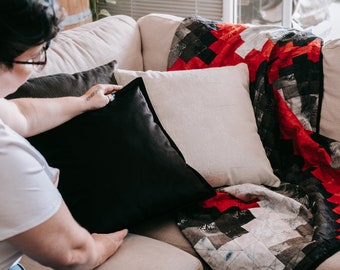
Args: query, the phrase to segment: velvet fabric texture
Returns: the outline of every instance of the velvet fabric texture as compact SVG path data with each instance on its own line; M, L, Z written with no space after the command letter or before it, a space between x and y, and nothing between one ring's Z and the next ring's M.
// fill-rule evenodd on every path
M28 139L45 157L51 166L61 169L59 184L59 189L74 218L83 226L91 232L110 232L134 225L143 220L213 196L215 192L199 173L187 165L180 152L161 126L153 110L141 78L138 78L116 93L116 99L105 107L99 110L87 112L78 116L58 127Z
M51 97L74 96L79 96L83 94L91 87L96 84L116 84L113 74L117 62L114 60L106 64L86 71L71 74L63 73L39 77L30 79L24 84L14 93L8 96L8 99L24 97L37 97L42 98Z

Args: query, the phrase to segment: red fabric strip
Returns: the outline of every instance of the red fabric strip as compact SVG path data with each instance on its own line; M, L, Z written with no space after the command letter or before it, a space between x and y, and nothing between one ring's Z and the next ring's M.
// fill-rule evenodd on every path
M303 170L311 169L312 175L321 181L326 191L333 195L326 200L337 205L333 210L335 213L340 214L340 170L335 170L330 166L331 158L324 148L322 148L309 136L310 132L305 130L293 112L290 110L278 91L274 91L274 95L276 102L277 116L277 120L279 123L282 139L292 140L295 154L303 157L305 162ZM340 218L336 222L340 224ZM340 233L336 238L340 239Z
M237 207L242 210L247 210L247 209L259 207L258 203L255 201L248 203L247 203L228 194L229 193L219 191L214 197L208 199L202 203L202 207L207 208L209 208L216 207L221 213L227 210L232 207Z

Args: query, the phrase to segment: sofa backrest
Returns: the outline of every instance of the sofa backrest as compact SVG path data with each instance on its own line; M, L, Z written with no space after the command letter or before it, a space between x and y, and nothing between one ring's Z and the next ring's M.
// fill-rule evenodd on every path
M48 61L45 68L42 72L32 75L35 77L59 73L73 73L81 71L88 70L107 63L113 60L117 60L119 68L135 70L143 70L143 62L141 50L141 40L138 26L136 21L129 16L121 15L107 17L102 19L73 29L60 32L56 38L52 41L51 46L47 53L48 55Z

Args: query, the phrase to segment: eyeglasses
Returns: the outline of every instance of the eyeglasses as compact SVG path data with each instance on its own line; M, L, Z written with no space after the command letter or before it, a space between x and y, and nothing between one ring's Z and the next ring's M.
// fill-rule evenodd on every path
M47 62L47 57L46 52L50 45L50 41L47 41L43 48L41 50L38 55L26 61L11 61L11 63L20 64L26 64L33 65L34 70L38 72L42 70L45 66Z

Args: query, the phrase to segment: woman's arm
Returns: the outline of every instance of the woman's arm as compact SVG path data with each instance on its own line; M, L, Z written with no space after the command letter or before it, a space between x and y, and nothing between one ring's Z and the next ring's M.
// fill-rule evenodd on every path
M71 270L82 270L93 269L104 262L117 251L128 231L124 230L108 234L90 234L85 229L78 225L71 215L64 202L58 212L49 219L41 224L29 230L10 238L8 241L28 256L42 264L60 270L68 269Z
M77 97L45 98L21 98L10 100L0 99L0 117L5 123L22 136L27 137L35 135L55 127L86 111L96 109L103 107L109 103L109 94L121 89L122 86L102 84L91 87L84 95Z

